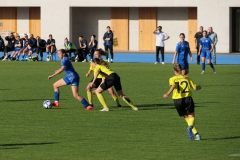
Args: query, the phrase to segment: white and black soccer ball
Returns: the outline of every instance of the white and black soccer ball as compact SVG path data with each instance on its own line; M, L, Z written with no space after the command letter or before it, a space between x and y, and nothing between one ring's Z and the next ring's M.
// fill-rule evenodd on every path
M49 100L45 100L43 103L43 107L46 109L48 109L52 108L52 102Z

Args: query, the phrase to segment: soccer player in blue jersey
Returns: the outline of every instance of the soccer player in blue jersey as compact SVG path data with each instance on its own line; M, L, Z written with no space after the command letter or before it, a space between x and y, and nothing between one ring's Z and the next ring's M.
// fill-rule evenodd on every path
M188 55L190 56L191 61L193 61L193 59L190 48L189 44L186 40L185 42L185 35L186 34L182 33L178 36L180 37L180 42L177 44L173 58L172 63L173 65L175 62L176 56L178 55L177 59L177 63L181 65L182 71L182 75L187 75L189 72Z
M213 65L211 61L211 53L213 49L213 44L211 39L207 37L207 32L205 29L203 32L203 38L201 38L199 44L200 46L199 50L198 55L200 55L200 51L201 51L202 65L202 70L201 74L204 74L205 72L205 59L207 59L207 61L210 66L213 70L214 74L216 74L216 70Z
M68 56L65 50L63 49L62 49L58 51L58 56L61 60L62 67L61 65L60 69L56 70L55 73L47 77L50 79L64 71L65 71L66 75L65 77L60 79L53 84L55 101L52 106L59 107L59 87L65 86L71 84L72 86L72 91L74 98L81 102L87 110L92 110L93 108L94 107L90 106L88 102L82 97L78 94L78 89L80 78L78 74L73 67L72 64L68 58Z

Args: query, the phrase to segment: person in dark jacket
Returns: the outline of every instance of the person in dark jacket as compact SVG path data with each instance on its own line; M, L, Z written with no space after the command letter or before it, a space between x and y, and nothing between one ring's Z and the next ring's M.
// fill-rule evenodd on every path
M91 58L90 63L92 61L93 57L93 55L96 49L97 49L98 41L96 40L96 36L94 35L92 35L90 41L88 45L89 47L89 53Z
M33 61L38 61L38 55L40 52L40 57L41 57L40 61L43 61L43 52L46 52L46 42L43 38L42 40L39 36L36 37L37 43L36 55L33 59Z
M0 34L0 52L4 52L5 47L5 43Z
M9 61L18 60L19 60L19 55L18 57L19 54L22 50L23 45L23 41L21 40L19 35L17 35L15 40L14 43L14 50L11 55L8 59Z
M28 42L28 58L27 56L26 61L31 60L32 60L32 55L37 49L37 40L35 39L33 34L30 34L30 38Z
M107 33L106 31L103 37L105 50L106 51L110 50L109 51L111 56L111 61L109 58L107 53L106 58L108 61L109 62L113 63L113 38L114 36L112 31L110 27L111 26L107 26Z
M15 38L12 32L10 35L11 36L7 36L6 35L5 40L9 42L8 43L5 47L4 52L4 56L3 61L4 61L8 59L8 52L9 52L14 50L14 46Z

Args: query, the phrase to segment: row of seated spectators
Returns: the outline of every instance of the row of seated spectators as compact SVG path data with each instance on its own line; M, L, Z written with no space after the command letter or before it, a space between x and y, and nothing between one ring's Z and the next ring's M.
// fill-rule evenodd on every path
M49 35L49 39L46 41L38 36L35 39L33 34L30 34L30 38L26 33L21 39L19 35L18 34L15 38L12 32L10 35L5 37L5 38L7 42L6 46L3 40L0 35L0 52L4 52L4 54L0 59L3 61L9 60L10 61L43 61L43 53L46 52L47 56L46 61L50 61L51 60L53 55L56 51L56 43L51 34ZM87 55L91 56L90 57L90 62L92 58L93 60L93 54L95 50L97 47L97 43L98 43L95 39L95 35L92 35L89 43L82 37L84 36L79 36L78 43L79 41L79 46L78 50L77 47L71 42L66 38L65 37L64 43L64 47L68 54L69 54L69 58L76 62L80 61L84 62L88 61L87 59ZM36 53L34 56L32 54ZM8 53L11 52L11 54Z

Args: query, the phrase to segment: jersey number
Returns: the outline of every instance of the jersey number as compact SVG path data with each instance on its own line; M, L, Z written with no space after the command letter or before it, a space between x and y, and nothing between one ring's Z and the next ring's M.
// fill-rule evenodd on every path
M182 86L185 82L185 87L182 92L182 93L186 93L190 91L186 91L186 90L188 86L188 85L187 81L182 81L180 84L179 86L179 82L175 82L175 83L176 84L178 91L179 94L181 90L180 89L180 85Z

